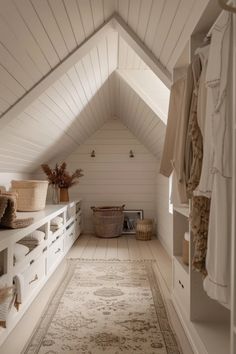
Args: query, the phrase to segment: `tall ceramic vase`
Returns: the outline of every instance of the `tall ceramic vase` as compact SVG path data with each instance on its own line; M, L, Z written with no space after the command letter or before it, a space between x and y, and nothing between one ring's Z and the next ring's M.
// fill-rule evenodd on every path
M60 188L60 202L67 202L69 201L69 197L68 188Z

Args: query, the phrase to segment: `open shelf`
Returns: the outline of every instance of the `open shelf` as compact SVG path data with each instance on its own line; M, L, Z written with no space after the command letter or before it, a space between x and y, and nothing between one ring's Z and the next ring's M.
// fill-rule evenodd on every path
M188 218L189 218L189 207L185 206L187 207L174 207L174 210Z
M187 274L189 274L189 266L184 263L182 259L182 256L178 255L180 256L174 256L174 257L178 262Z
M230 353L230 321L227 322L223 321L222 322L218 321L208 321L204 322L192 322L192 323L202 342L203 343L207 353L211 354L215 354Z

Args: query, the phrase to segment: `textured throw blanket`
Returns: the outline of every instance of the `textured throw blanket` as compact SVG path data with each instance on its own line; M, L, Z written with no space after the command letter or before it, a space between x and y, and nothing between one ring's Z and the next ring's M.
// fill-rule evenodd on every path
M16 197L12 195L6 195L2 194L4 195L0 195L0 227L5 227L14 229L18 228L22 228L32 224L33 220L33 218L31 218L17 219L16 212L17 208L16 207Z

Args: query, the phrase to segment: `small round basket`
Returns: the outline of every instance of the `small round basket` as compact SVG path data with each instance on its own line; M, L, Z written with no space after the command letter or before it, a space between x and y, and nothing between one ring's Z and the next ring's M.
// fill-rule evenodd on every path
M145 241L147 240L151 240L153 231L153 221L150 219L143 219L137 221L136 232L136 238L137 240L141 240Z

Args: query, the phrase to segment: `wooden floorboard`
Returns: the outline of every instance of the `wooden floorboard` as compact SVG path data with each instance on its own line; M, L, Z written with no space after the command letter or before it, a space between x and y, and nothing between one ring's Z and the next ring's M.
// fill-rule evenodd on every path
M98 241L96 249L94 255L94 259L106 259L107 247L107 242L108 240L104 238L100 238L99 240L98 238Z

